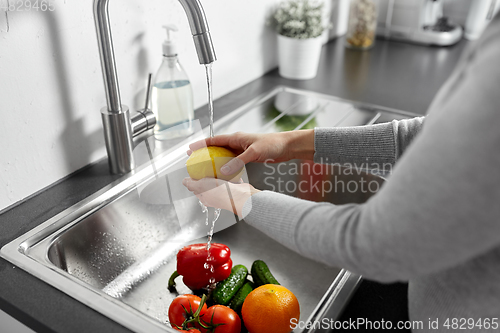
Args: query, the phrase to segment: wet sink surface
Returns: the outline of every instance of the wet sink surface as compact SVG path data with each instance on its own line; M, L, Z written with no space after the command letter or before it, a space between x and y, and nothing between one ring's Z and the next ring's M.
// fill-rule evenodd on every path
M134 173L126 176L46 222L2 248L3 257L52 285L134 331L147 332L169 331L167 312L169 304L176 295L167 290L168 278L175 269L175 254L183 245L205 241L209 227L195 197L181 185L182 179L188 176L185 167L187 141L165 152L156 151L154 160L147 162ZM337 316L360 277L339 268L331 268L303 257L289 250L237 218L231 213L223 211L215 229L214 241L230 246L234 264L243 264L249 268L254 260L261 259L265 261L279 282L296 294L301 307L301 320L318 320ZM392 119L405 117L407 114L377 107L360 105L330 97L281 87L241 107L215 123L216 134L243 130L249 132L269 132L319 126L349 126L373 123L382 118ZM338 204L367 201L371 193L341 189L327 193L304 192L292 187L279 188L280 182L296 183L314 176L338 182L375 183L380 187L384 179L373 175L357 172L350 173L339 167L323 169L322 173L310 171L298 175L289 172L285 175L264 179L264 164L249 164L244 178L257 188L272 190L314 201L326 201ZM308 166L300 170L311 170L312 162L295 160L284 164L281 171L300 166ZM178 278L178 293L191 293Z

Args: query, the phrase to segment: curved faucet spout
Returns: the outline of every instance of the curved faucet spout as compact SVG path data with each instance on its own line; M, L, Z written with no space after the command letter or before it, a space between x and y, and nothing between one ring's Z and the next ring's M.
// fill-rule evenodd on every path
M187 15L194 41L200 64L210 64L216 60L215 52L211 38L206 17L201 4L199 0L179 0Z
M132 129L128 108L121 104L121 99L116 67L112 37L109 18L108 6L109 0L94 0L93 5L97 36L107 102L107 106L101 110L107 151L111 172L121 174L129 172L134 168ZM200 64L209 64L216 60L215 54L206 18L204 11L199 0L179 0L187 15Z

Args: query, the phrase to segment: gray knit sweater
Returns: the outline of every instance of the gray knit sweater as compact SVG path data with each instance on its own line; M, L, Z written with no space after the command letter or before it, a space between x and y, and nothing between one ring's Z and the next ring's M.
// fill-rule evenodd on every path
M500 19L498 15L482 36L465 55L452 76L438 94L429 108L424 127L422 118L363 127L315 129L315 162L358 162L395 163L392 175L380 191L364 204L333 205L328 203L315 203L268 191L259 192L244 204L245 221L290 248L303 255L336 267L342 267L371 279L384 282L409 281L409 309L410 319L424 322L424 332L442 332L465 331L443 325L457 317L460 323L468 319L500 318ZM476 325L469 332L499 332L500 328L481 328ZM429 322L438 319L439 329L429 329Z

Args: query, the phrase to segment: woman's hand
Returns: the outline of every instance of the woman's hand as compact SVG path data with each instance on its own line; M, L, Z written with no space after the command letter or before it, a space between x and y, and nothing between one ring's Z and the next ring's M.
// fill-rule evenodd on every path
M189 147L188 156L192 151L209 146L220 146L227 147L239 155L227 163L220 169L222 174L229 175L242 168L246 163L253 162L281 162L296 158L309 159L313 160L314 150L314 130L300 130L296 131L278 133L260 134L237 133L228 135L220 135L193 143Z
M243 219L242 210L243 206L248 199L254 194L260 192L249 184L245 183L236 184L219 179L211 178L205 178L198 180L194 180L190 178L185 178L182 183L206 206L224 209L233 212Z

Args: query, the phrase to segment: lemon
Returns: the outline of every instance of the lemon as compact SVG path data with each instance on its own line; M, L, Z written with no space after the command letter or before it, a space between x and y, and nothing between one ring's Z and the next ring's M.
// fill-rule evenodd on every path
M236 156L233 152L225 148L217 146L208 146L192 152L186 163L187 170L191 178L198 180L206 177L217 178L226 180L230 180L240 175L243 169L243 168L230 175L225 175L221 174L220 169L221 167Z

